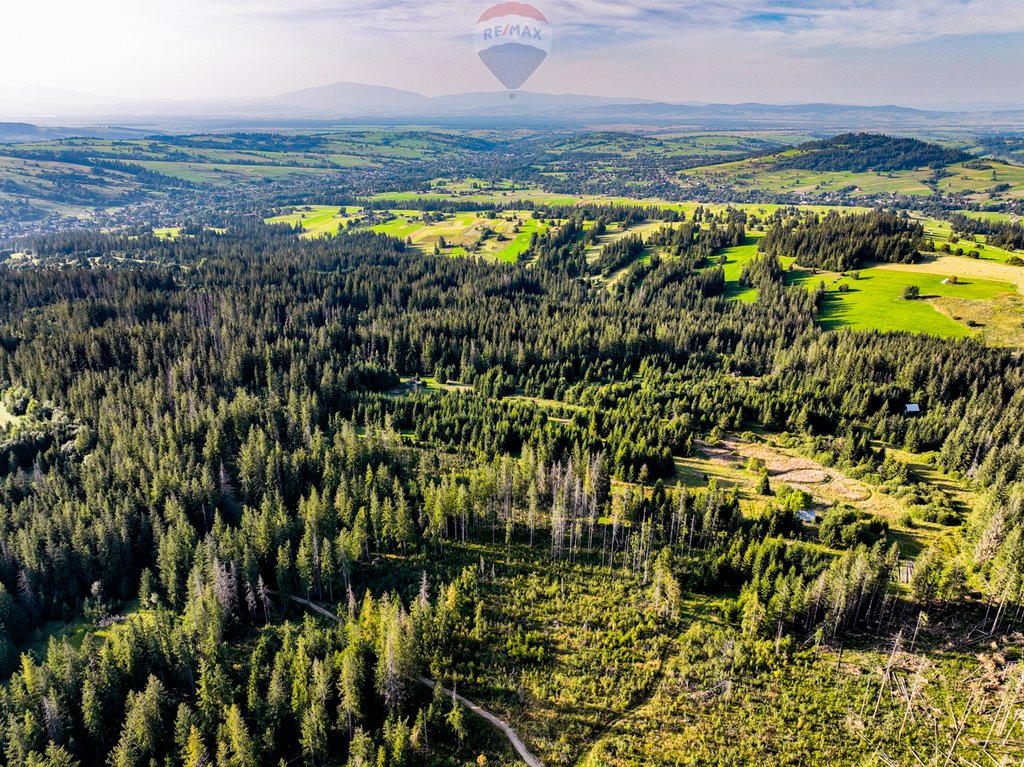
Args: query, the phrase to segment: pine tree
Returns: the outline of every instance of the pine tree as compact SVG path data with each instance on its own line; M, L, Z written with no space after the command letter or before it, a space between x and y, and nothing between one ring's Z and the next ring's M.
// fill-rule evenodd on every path
M211 763L201 733L197 727L192 726L189 732L186 746L183 752L183 767L210 767Z
M340 673L338 681L339 703L339 715L344 721L351 737L354 731L354 722L362 716L361 702L361 693L363 681L364 667L361 651L356 642L350 641L342 653Z
M347 762L347 767L373 767L375 749L372 741L362 728L357 728L352 738L349 748L349 754Z
M300 744L309 762L316 764L326 752L328 732L327 703L328 689L330 685L328 667L316 658L313 662L312 676L313 680L309 703L302 713L300 731Z
M464 721L464 714L462 706L452 693L452 705L450 710L446 717L446 721L456 738L460 748L467 733Z
M127 711L120 738L108 761L111 767L134 767L148 764L149 758L154 757L162 745L162 707L165 691L163 684L154 676L150 676L144 691L129 694Z
M255 767L259 763L256 752L255 745L239 708L236 703L224 708L224 720L218 731L218 740L217 761L218 767Z

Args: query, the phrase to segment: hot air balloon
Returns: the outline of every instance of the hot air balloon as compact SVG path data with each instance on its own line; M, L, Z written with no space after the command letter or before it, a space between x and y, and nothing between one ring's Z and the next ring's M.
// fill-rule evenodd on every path
M476 52L485 65L508 90L510 98L514 98L517 91L540 66L549 54L551 43L551 28L545 16L531 5L520 2L504 2L495 5L483 13L477 22L474 35Z

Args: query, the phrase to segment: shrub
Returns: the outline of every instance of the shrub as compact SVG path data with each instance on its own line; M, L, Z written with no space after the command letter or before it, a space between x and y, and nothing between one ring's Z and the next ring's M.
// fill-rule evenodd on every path
M810 509L813 504L813 499L810 494L805 491L785 485L782 485L776 492L776 496L780 504L781 508L795 512Z
M820 523L819 538L823 544L832 548L849 549L861 544L870 545L888 533L888 524L873 517L865 521L859 511L848 507L836 507L829 510Z

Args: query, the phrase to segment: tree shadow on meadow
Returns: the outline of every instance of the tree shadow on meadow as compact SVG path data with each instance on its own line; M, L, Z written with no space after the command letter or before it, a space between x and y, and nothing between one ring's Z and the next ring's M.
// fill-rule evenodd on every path
M838 330L849 326L851 310L847 302L843 300L842 294L831 292L825 294L816 319L819 326L826 330ZM851 287L849 293L859 292L856 288Z

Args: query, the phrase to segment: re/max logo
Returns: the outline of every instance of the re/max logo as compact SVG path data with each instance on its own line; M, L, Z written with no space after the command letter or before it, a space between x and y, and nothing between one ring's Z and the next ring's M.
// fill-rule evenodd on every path
M542 33L540 28L516 24L508 24L510 25L490 27L483 30L483 39L486 41L495 39L508 37L527 38L540 41Z

